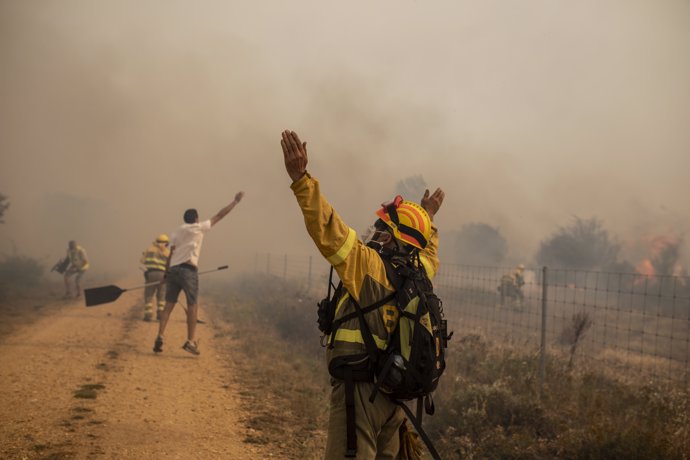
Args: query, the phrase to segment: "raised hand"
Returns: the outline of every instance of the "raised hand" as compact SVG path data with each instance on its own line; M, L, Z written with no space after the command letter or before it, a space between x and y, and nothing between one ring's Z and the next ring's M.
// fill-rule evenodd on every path
M427 212L432 219L442 205L445 195L441 188L437 188L434 193L430 195L429 189L426 189L424 195L421 200L420 204Z
M286 171L292 180L294 182L300 179L306 172L306 168L308 161L306 142L301 142L298 135L293 131L286 130L282 134L281 145L283 152Z

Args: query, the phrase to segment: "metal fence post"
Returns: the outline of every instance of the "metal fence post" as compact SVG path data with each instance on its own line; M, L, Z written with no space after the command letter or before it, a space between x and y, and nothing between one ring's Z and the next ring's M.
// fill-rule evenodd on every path
M538 377L539 387L539 393L540 397L543 397L543 389L545 377L546 359L546 332L547 310L547 267L543 265L542 272L542 294L541 329L540 356Z

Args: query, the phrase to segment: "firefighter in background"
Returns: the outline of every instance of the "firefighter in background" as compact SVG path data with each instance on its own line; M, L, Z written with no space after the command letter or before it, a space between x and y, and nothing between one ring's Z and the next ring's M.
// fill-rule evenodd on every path
M522 289L525 283L524 276L525 265L519 264L509 273L502 276L498 290L500 292L501 306L505 305L506 298L510 299L519 307L523 306L524 296Z
M146 287L144 293L144 321L151 321L153 318L153 305L155 296L157 301L156 320L160 319L160 313L163 309L165 305L165 283L163 283L170 253L169 244L169 237L165 234L161 234L157 238L147 250L143 252L140 261L145 270L144 276L146 284L156 282L159 284L154 284Z
M64 273L65 289L65 298L70 298L70 286L69 279L73 276L75 276L75 286L76 292L75 297L80 297L81 293L80 284L80 279L89 267L88 257L87 259L86 251L73 240L69 241L66 258L68 259L69 263Z

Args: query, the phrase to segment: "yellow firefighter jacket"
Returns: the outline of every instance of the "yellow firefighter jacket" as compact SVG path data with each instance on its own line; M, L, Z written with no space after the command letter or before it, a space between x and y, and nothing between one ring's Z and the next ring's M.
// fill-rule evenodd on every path
M360 306L364 308L390 295L394 289L387 277L384 264L378 253L361 242L352 228L348 227L320 192L319 182L307 173L300 179L291 185L303 214L307 230L320 252L335 269L348 293L342 297L336 309L335 320L355 311L350 295L354 296ZM333 346L328 349L328 362L338 356L359 354L367 352L359 325L359 321L356 317L343 323L335 334ZM394 331L399 315L393 301L389 304L366 314L365 319L379 349L386 349L390 334ZM420 258L430 280L436 273L440 262L437 256L438 236L437 228L432 225L432 234L427 246L420 254ZM416 313L418 298L411 301L405 309ZM409 350L402 349L403 356L409 359ZM432 329L427 315L425 327ZM401 329L401 334L407 334L412 332Z
M153 243L147 250L143 252L139 262L148 270L155 270L166 271L167 263L170 253L170 251L167 247Z

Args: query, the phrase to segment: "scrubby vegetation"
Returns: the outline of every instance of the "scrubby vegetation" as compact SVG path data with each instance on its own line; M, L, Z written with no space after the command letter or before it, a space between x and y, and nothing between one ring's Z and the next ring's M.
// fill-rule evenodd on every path
M253 414L244 424L249 433L244 442L272 445L280 458L303 459L321 459L325 444L325 428L327 423L328 399L330 386L324 368L316 321L315 303L313 298L308 298L304 290L271 275L258 275L240 278L230 285L212 287L208 290L221 307L220 314L234 325L232 337L240 342L239 348L244 356L238 359L237 366L245 371L235 377L246 391L241 394L249 412ZM233 354L238 355L238 346L234 345Z
M605 369L588 369L568 362L568 358L548 358L542 393L538 381L538 356L528 351L498 346L479 334L464 334L456 330L456 336L450 343L448 368L435 395L436 415L424 417L424 424L443 458L538 459L620 459L639 458L690 459L690 397L685 389L659 386L648 382L625 383L606 376ZM316 324L316 296L273 277L256 275L243 278L228 289L216 293L226 306L224 315L238 326L238 333L254 367L253 374L245 377L253 394L270 395L263 410L258 398L250 400L256 416L248 425L263 427L261 435L247 442L275 443L282 456L292 458L319 458L323 451L329 390L326 367L318 340L319 334ZM586 330L587 318L573 318L573 327ZM286 432L293 443L285 446ZM268 415L279 412L277 419Z
M27 256L14 254L7 256L0 256L0 337L5 336L16 327L23 323L30 323L37 317L36 313L52 302L55 297L56 285L45 278L45 269L39 260ZM59 279L53 281L59 283Z
M6 299L11 293L16 293L34 288L40 284L43 279L44 268L39 261L30 257L18 255L13 255L4 257L0 259L0 300Z
M33 288L39 284L43 277L44 272L44 268L38 260L27 256L15 255L5 257L0 260L0 284L6 288L12 287L18 289Z
M580 372L569 370L567 363L555 360L548 361L543 396L539 395L537 382L538 360L536 355L528 355L517 350L495 347L476 334L460 338L452 347L450 366L436 394L438 414L426 420L445 458L615 459L644 458L687 459L690 452L690 399L686 391L641 382L637 385L624 384L593 370Z
M7 197L1 193L0 194L0 223L4 223L3 217L5 212L9 207L10 204Z
M538 264L553 267L566 267L583 270L602 270L632 272L634 268L626 262L619 261L620 245L609 233L604 227L602 221L596 218L586 219L575 217L570 225L560 228L541 242L535 258Z
M461 262L465 265L496 265L501 263L505 260L508 250L507 242L501 233L499 229L484 223L470 223L465 225L457 232L452 232L449 236L450 247L449 251L453 256L453 260Z
M402 179L397 182L395 186L395 194L401 195L407 200L418 202L422 197L428 185L422 175L414 175Z

